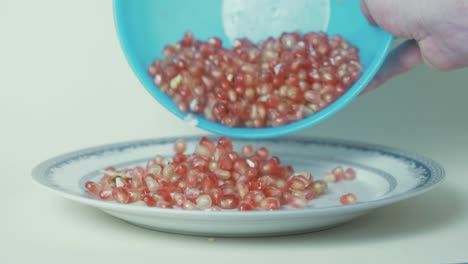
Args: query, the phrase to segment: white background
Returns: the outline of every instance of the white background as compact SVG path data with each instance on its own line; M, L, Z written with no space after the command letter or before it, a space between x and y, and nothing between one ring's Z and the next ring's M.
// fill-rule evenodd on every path
M0 263L96 263L137 263L143 261L159 262L226 263L283 263L293 261L322 263L326 261L397 263L442 263L468 261L467 239L468 233L468 121L467 113L468 70L446 73L434 73L423 67L392 81L377 91L360 98L334 117L300 134L350 139L386 145L420 153L435 159L445 167L448 179L442 186L424 195L376 211L347 225L323 232L288 237L247 239L218 239L213 243L204 238L166 234L134 227L95 210L57 197L32 184L30 171L34 165L54 155L94 145L145 138L192 134L203 132L185 124L158 105L142 87L126 63L114 31L111 1L64 1L54 0L32 1L7 1L0 1Z

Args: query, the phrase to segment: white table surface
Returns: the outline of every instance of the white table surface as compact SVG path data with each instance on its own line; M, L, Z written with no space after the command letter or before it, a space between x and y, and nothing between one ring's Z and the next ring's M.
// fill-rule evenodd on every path
M0 263L98 263L141 263L145 261L172 263L282 263L294 261L309 263L340 262L391 263L448 263L468 261L468 141L468 70L446 73L433 73L424 66L387 84L380 90L360 98L334 117L319 125L300 133L306 135L349 139L381 144L421 153L441 163L446 169L447 179L442 186L424 195L380 209L347 225L323 232L276 238L232 239L220 238L211 243L206 238L167 234L143 229L124 223L97 210L65 200L45 191L32 183L30 173L33 166L49 157L80 148L119 141L176 135L197 134L203 131L188 126L167 112L148 95L128 67L120 49L113 26L111 1L19 1L7 0L0 3L0 201L2 210L0 218Z

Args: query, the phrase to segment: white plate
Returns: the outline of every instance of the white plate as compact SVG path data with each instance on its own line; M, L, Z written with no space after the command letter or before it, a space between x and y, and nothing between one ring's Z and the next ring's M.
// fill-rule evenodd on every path
M415 196L433 188L444 179L444 171L440 165L422 156L384 147L353 142L323 139L288 138L257 141L234 140L234 144L238 147L243 144L251 144L255 146L266 146L275 155L281 157L282 163L292 165L298 170L306 170L312 172L315 178L321 178L322 173L338 165L356 168L358 178L354 181L344 181L329 185L329 193L312 201L307 209L286 209L275 211L190 211L186 210L154 208L133 204L127 205L98 200L88 195L84 186L85 181L98 179L101 175L100 170L109 166L124 167L141 164L158 154L170 156L175 138L137 141L96 147L55 157L40 164L33 171L33 178L35 182L49 190L71 200L96 207L109 214L136 225L157 230L178 233L208 236L230 236L234 237L253 236L269 236L300 233L324 229L344 223L367 213L371 210ZM340 206L339 197L348 191L356 194L359 202L353 205ZM189 150L193 150L194 145L198 142L199 137L188 137Z

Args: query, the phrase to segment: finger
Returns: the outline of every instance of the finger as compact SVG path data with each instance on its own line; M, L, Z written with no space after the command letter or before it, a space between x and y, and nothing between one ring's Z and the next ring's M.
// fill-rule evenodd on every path
M407 40L391 51L381 68L372 81L364 91L363 93L373 90L380 86L385 82L390 79L398 75L406 72L412 69L423 62L420 50L418 43L414 40Z
M377 24L373 18L370 12L368 7L367 2L366 0L361 0L360 4L361 8L362 11L364 15L367 19L369 23L369 24L373 25L377 25Z

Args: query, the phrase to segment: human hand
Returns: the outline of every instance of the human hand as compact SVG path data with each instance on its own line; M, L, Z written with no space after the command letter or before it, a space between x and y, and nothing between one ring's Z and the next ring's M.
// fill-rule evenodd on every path
M371 24L378 25L396 37L408 39L397 47L390 53L379 72L365 91L373 90L388 80L415 67L420 63L424 63L434 70L441 71L446 71L461 68L468 66L468 0L381 0L361 0L361 8Z

